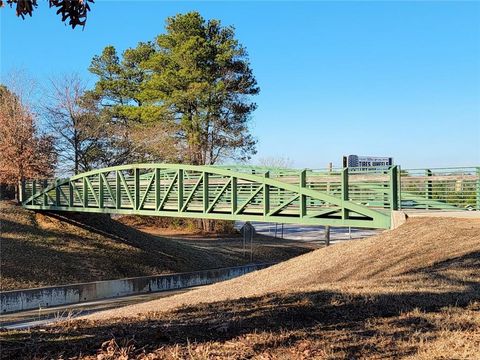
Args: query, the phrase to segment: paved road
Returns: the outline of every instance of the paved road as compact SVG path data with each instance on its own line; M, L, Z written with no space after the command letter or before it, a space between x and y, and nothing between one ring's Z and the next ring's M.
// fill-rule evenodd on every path
M323 244L325 240L325 226L309 226L299 225L283 224L283 238L293 240ZM376 234L384 230L372 229L350 228L330 227L330 244L337 243L341 241L364 238ZM264 235L273 236L282 237L282 224L263 223L259 222L253 222L252 224L255 228L257 233ZM237 222L235 227L240 228L244 223L242 222Z
M65 320L95 312L152 300L173 295L178 294L192 290L193 288L138 295L113 299L107 299L90 302L81 303L43 309L32 310L10 314L0 315L0 328L11 329L19 329L48 324L58 321Z

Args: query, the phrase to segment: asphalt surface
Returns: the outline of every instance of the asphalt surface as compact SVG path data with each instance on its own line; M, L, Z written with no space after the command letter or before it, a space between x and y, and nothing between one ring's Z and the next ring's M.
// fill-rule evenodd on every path
M23 329L70 319L99 311L106 310L161 298L171 296L192 290L193 288L137 295L119 298L101 300L48 308L32 310L2 315L0 317L0 328L9 329Z
M269 236L275 236L281 238L306 242L317 243L322 246L325 241L325 226L311 226L284 224L277 224L257 222L251 222L257 233ZM330 227L330 244L338 243L338 242L368 237L377 234L384 230L372 229L348 228ZM244 222L237 222L235 226L239 229L243 226Z

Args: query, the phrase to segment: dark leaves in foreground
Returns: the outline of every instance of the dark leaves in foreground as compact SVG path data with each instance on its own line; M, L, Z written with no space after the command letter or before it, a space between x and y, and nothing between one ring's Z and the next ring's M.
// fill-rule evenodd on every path
M49 6L57 8L57 14L61 14L63 23L68 20L68 23L73 29L78 25L84 26L86 22L87 16L90 9L89 3L93 3L95 0L49 0ZM0 7L6 3L10 5L16 4L16 10L17 16L21 16L23 20L27 14L32 16L32 12L38 5L36 0L0 0Z

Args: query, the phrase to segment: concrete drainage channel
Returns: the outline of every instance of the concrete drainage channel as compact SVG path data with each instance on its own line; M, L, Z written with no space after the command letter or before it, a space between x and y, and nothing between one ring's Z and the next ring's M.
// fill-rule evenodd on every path
M47 287L2 292L0 296L1 302L1 314L7 314L21 311L82 303L86 302L159 292L176 290L205 285L234 278L272 265L275 263L262 263L234 267L215 269L193 272L131 278Z

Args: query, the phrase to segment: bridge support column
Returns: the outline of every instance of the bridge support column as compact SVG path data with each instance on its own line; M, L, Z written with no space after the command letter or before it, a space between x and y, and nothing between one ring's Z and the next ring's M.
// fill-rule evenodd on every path
M331 231L330 226L325 226L325 246L329 246L330 244L330 235Z

